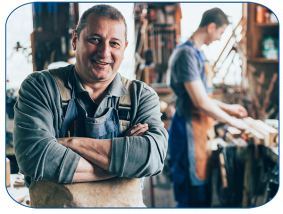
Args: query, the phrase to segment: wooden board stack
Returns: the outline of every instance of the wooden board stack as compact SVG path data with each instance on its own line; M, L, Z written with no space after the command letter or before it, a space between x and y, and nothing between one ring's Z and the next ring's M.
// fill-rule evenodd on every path
M249 131L250 134L254 137L258 139L259 144L261 144L265 146L276 145L278 145L278 142L276 142L276 139L278 135L278 130L272 127L260 120L255 120L249 117L243 119L244 122L251 127Z

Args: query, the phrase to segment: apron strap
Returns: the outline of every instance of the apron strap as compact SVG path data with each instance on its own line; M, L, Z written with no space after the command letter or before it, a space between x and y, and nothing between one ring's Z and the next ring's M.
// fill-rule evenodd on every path
M132 81L124 77L121 78L122 83L129 93L124 95L120 97L119 101L118 110L119 120L121 132L122 135L130 126L131 105ZM68 102L71 98L71 90L66 87L67 83L65 78L62 73L60 69L59 68L57 69L50 69L49 71L51 75L52 75L56 82L61 95L62 105L68 105Z
M125 132L130 126L131 105L131 101L132 85L132 81L124 77L122 77L122 83L129 93L124 95L119 98L118 113L119 117L120 129L122 136Z
M130 120L131 102L131 95L132 91L131 89L132 81L124 77L122 77L122 83L125 87L129 93L122 96L119 99L118 112L119 110L119 119L126 120Z
M66 87L67 83L65 78L62 73L60 69L59 68L57 69L50 69L49 71L51 75L52 75L56 82L60 92L62 103L62 105L68 105L68 102L71 98L71 90Z

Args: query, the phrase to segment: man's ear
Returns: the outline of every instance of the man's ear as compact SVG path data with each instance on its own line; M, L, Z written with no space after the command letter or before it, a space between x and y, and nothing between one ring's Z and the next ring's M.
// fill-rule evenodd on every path
M75 30L73 30L72 33L72 44L73 50L76 50L76 44L78 39L77 35L77 31Z
M216 24L213 22L209 24L208 23L206 30L207 28L207 33L209 33L213 32L216 28Z
M127 47L129 42L127 40L125 46L124 51Z

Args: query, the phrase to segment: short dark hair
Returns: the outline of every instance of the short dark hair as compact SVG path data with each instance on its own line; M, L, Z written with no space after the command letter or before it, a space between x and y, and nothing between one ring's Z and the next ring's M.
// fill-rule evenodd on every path
M216 28L220 27L225 24L227 24L228 26L229 23L227 15L220 9L218 8L213 8L204 12L199 27L203 27L206 26L211 23L215 23L216 24Z
M124 17L118 9L112 6L103 4L99 4L90 8L83 13L80 19L76 28L78 39L81 32L86 26L87 21L87 17L91 14L95 14L99 16L100 17L102 17L113 20L123 22L125 26L125 38L127 42L127 25Z

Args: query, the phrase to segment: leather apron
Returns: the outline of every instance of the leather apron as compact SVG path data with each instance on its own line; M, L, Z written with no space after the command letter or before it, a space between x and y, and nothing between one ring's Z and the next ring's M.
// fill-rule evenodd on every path
M145 207L142 198L141 183L139 179L135 178L125 178L115 177L107 180L92 182L68 184L60 184L45 180L33 181L29 188L31 203L31 207ZM86 112L77 99L75 95L75 84L73 84L73 88L71 92L71 99L69 100L63 123L60 131L59 138L69 137L86 137L96 139L109 139L119 137L121 133L119 119L118 106L114 106L114 98L112 98L111 107L107 108L104 115L98 118L92 118L88 117Z
M178 109L173 117L169 132L169 151L172 167L172 173L174 185L174 191L176 200L179 202L178 206L187 206L190 197L197 197L190 195L192 192L190 186L200 186L208 184L209 170L208 164L209 160L207 149L208 134L210 139L213 138L214 129L213 124L213 119L202 112L193 106L192 102L190 102L190 116L186 117L179 114ZM212 78L213 74L209 62L204 60L203 59L199 51L196 50L191 43L187 42L177 47L177 48L185 45L192 47L196 51L199 61L203 64L203 68L200 72L202 81L209 97L212 98Z

